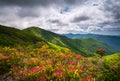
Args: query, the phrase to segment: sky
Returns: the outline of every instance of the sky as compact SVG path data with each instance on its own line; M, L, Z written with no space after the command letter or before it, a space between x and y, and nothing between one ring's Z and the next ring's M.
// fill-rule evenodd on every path
M32 26L37 26L44 29L60 34L65 34L69 33L78 34L82 34L91 33L95 34L114 35L120 35L120 0L0 0L0 24L17 28L22 29Z

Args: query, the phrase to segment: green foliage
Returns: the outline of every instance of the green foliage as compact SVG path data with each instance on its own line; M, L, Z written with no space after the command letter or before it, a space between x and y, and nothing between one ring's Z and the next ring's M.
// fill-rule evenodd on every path
M101 77L104 81L108 80L106 81L119 81L120 79L120 53L111 55L107 56L104 56L104 63L103 72L103 76Z
M93 56L93 54L97 48L105 48L107 52L106 53L106 54L110 54L115 52L117 50L115 50L109 46L103 43L96 40L90 38L86 39L71 39L64 36L53 33L54 32L47 31L43 29L35 27L32 27L22 30L17 29L4 26L0 25L0 46L8 46L15 47L20 45L24 46L41 47L42 45L46 44L51 43L58 46L62 47L67 48L75 52L76 53L80 53L85 56ZM44 44L43 43L44 41Z
M115 52L117 50L113 50L113 48L101 42L90 38L86 39L71 39L64 36L53 33L54 32L47 31L43 29L35 27L31 27L29 28L23 30L23 31L31 33L38 37L40 37L49 42L55 44L59 46L68 48L77 53L80 53L84 55L85 56L92 56L92 55L95 51L93 50L96 50L98 48L105 48L107 52L106 53L106 54L110 54Z
M39 38L34 35L31 34L18 29L8 27L0 25L0 46L9 46L24 45L28 45L43 41L44 43L45 41L43 39Z

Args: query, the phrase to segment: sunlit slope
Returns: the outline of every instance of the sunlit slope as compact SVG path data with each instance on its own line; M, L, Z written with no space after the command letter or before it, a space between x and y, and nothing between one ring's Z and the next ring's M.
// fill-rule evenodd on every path
M22 31L27 32L33 34L38 37L40 37L47 41L60 46L65 47L66 47L77 53L80 53L87 56L93 54L97 48L103 48L107 49L107 54L115 53L116 51L115 49L109 46L108 45L101 42L93 39L88 39L90 38L86 39L71 39L61 35L57 34L54 33L37 27L31 27L26 29L25 29Z

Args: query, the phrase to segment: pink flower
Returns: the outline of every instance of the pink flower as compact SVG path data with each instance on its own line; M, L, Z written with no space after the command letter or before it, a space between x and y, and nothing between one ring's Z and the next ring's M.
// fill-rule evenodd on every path
M51 65L53 63L50 61L48 61L47 64Z
M45 76L40 76L38 80L36 81L45 81L47 78L47 76L43 75Z
M28 77L28 73L25 73L24 79L27 79Z
M60 57L64 59L65 57L66 59L66 55L64 55Z
M75 55L71 52L69 52L70 57L73 57Z
M20 74L24 74L26 72L23 70L19 70L18 73Z
M36 60L31 60L33 59L29 60L30 63L34 63L35 61Z
M12 75L15 77L18 77L18 74L16 73Z
M42 66L38 67L37 67L29 69L26 71L29 73L35 74L44 70L44 67Z
M12 69L15 70L19 67L17 66L13 66Z
M7 59L11 57L9 56L2 56L3 59Z
M81 59L82 57L82 55L78 54L76 57L76 58Z
M72 66L71 66L67 69L70 71L75 71L76 69Z
M73 65L77 65L77 62L69 61L68 64Z
M65 71L63 70L55 70L53 71L58 79L59 78L66 76L65 75Z

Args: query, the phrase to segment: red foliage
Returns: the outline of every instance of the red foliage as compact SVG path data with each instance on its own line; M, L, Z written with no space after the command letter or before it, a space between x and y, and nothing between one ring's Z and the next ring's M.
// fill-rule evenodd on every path
M29 60L30 63L34 63L35 61L31 59L32 60Z
M47 78L47 76L40 76L38 80L36 81L45 81Z
M61 63L57 65L60 67L61 69L63 66Z
M106 49L102 48L99 49L98 50L97 48L96 53L101 55L102 56L106 53Z
M15 70L19 67L17 66L13 66L12 69Z
M78 54L76 57L76 58L81 59L82 57L82 55Z
M76 70L75 67L71 66L67 68L69 69L67 70L71 71L75 71Z
M70 57L73 57L74 56L73 52L69 52Z
M30 73L35 74L44 70L44 67L43 66L39 67L40 68L36 67L31 69L28 69L28 73Z
M52 65L52 62L50 61L47 62L48 65Z
M64 70L55 70L53 71L58 79L59 78L66 76L64 75L66 75Z
M71 65L77 65L77 62L69 61L68 64Z
M11 57L9 56L2 56L3 59L9 59Z
M93 76L92 75L88 75L84 80L85 81L96 81L94 80L93 80Z
M66 55L64 55L60 57L64 59L65 57L66 59Z

